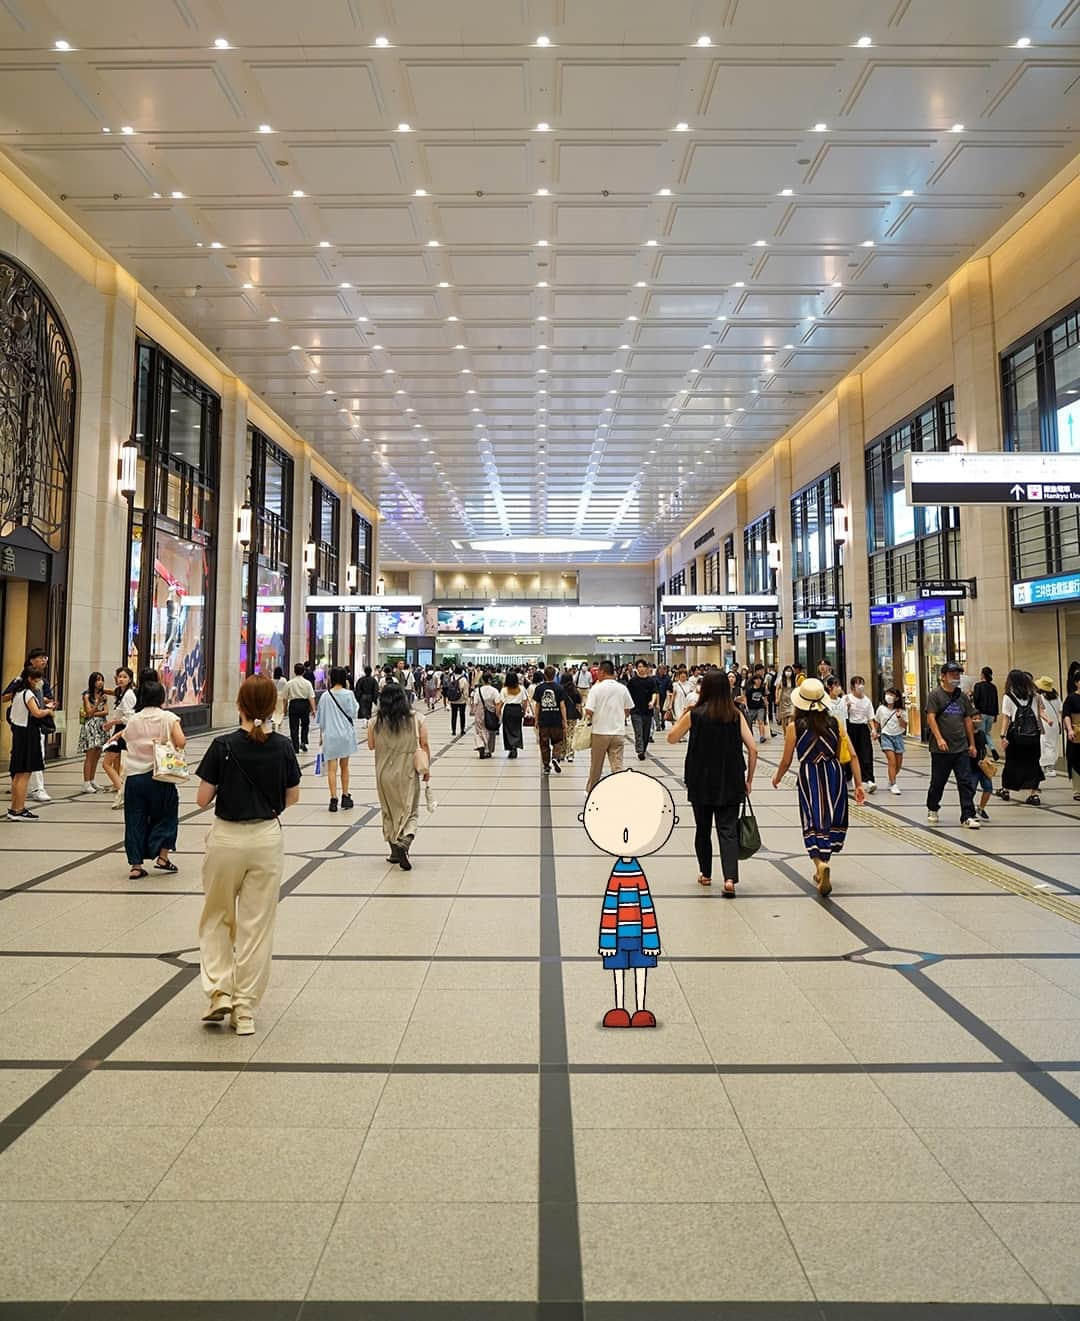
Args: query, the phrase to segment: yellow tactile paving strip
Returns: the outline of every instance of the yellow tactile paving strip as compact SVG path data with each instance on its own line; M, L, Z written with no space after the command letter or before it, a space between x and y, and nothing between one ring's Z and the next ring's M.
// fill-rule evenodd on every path
M1080 904L1066 897L1042 892L1031 881L1014 874L982 857L965 851L949 841L898 823L871 808L860 808L851 803L851 821L860 825L868 825L895 839L909 844L946 861L964 871L1075 923L1080 923Z

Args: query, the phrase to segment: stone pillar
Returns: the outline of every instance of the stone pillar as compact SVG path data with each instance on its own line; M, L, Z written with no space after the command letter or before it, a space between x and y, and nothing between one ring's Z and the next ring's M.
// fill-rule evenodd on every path
M851 605L851 617L844 619L846 673L870 675L875 672L871 655L869 562L866 533L867 515L865 476L865 432L861 374L853 374L840 381L837 400L841 498L848 514L849 531L847 541L840 549L846 604Z
M792 587L793 549L790 506L791 498L791 468L790 441L782 438L773 448L773 518L775 529L775 538L780 547L780 568L776 574L779 608L782 625L777 635L777 662L782 665L795 654L793 619L793 592Z
M308 641L306 599L310 589L310 575L304 570L304 550L311 537L311 485L312 471L310 450L305 446L294 453L291 568L289 583L290 631L288 666L290 673L292 664L307 659Z
M1012 610L1006 511L998 506L963 506L960 515L961 577L977 577L977 598L964 603L967 667L974 674L984 665L993 667L1000 687L1012 662L1042 671L1057 649L1055 611L1033 611L1024 616ZM999 382L1000 369L996 343L990 263L988 258L968 262L949 282L957 434L969 451L1001 451L1003 442ZM1017 645L1022 637L1033 640L1032 654L1022 660Z
M216 580L211 722L214 728L235 724L235 695L241 679L240 618L241 614L244 552L238 541L238 521L240 508L249 493L246 451L248 388L236 378L229 376L224 379L221 410L221 437L218 479L218 522L216 534ZM255 621L248 620L248 647L254 646Z
M746 511L747 501L747 487L745 479L740 477L735 484L735 526L731 534L733 538L733 556L735 563L735 581L733 589L736 594L742 593L745 589L746 580L744 554L744 536L747 519ZM736 613L733 618L736 631L735 652L736 660L740 663L746 663L749 658L749 644L747 640L747 614Z

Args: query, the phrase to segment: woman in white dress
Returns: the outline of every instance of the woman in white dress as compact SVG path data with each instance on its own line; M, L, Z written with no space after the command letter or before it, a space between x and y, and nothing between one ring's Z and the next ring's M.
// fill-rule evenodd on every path
M1046 777L1052 778L1057 776L1057 762L1061 754L1062 703L1053 681L1050 677L1044 675L1035 680L1035 687L1042 701L1042 717L1040 747L1040 762Z

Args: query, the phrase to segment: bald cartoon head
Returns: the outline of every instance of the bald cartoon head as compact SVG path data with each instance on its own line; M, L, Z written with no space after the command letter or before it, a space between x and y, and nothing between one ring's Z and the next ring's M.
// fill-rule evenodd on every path
M677 820L674 800L665 786L652 776L629 769L608 776L598 782L589 795L580 818L591 841L608 854L629 858L645 856L659 850L668 839Z

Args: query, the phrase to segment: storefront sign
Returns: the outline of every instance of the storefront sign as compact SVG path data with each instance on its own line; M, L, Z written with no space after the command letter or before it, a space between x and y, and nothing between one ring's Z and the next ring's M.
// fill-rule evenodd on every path
M942 598L892 603L870 607L870 622L872 626L890 624L917 620L944 615L946 611L946 603Z
M309 595L306 599L306 608L308 612L367 613L389 610L423 610L423 600L420 596L402 595L372 595L327 596Z
M809 611L809 617L814 620L831 621L839 620L843 614L843 606L822 606L814 608Z
M933 582L920 582L918 586L919 594L922 599L929 599L938 597L948 599L967 599L969 592L969 587L974 588L974 580L946 580Z
M1028 606L1049 605L1080 599L1080 574L1075 573L1048 577L1013 584L1013 606L1021 608Z
M49 574L49 558L34 550L5 543L0 545L0 574L8 575L33 581L47 581Z
M1080 504L1080 453L1022 452L967 453L963 450L941 453L908 452L905 457L906 498L910 506L1022 505Z
M812 617L808 619L794 619L793 624L793 630L795 634L826 633L834 631L835 617L823 618Z

